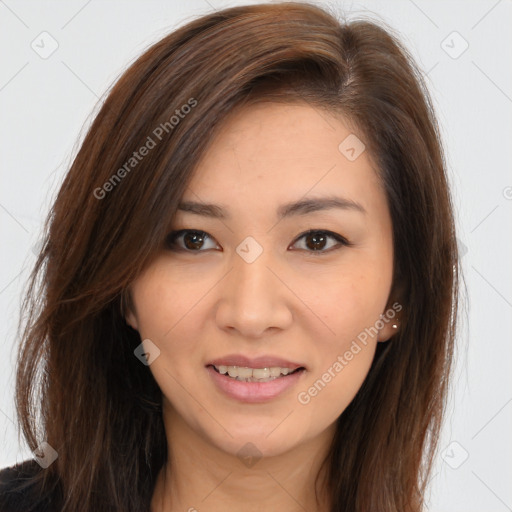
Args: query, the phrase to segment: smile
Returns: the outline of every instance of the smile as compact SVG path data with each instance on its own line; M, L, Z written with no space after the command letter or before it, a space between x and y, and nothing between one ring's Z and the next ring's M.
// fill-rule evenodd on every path
M287 368L276 367L264 368L256 368L229 366L221 366L208 365L206 368L218 391L229 398L248 403L259 403L268 401L277 397L297 384L306 372L305 368L301 367L294 370Z
M233 366L219 365L212 365L217 372L223 375L227 375L232 378L240 381L251 382L267 382L283 376L291 374L304 368L301 367L294 370L280 367L254 368Z

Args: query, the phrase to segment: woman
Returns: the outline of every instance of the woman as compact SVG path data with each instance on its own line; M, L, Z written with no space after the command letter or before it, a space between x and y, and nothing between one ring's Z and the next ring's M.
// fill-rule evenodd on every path
M443 416L455 336L459 268L452 208L435 116L421 76L405 49L387 31L370 22L342 22L314 5L286 3L231 8L194 20L149 48L117 81L91 127L67 175L47 221L45 242L33 273L25 307L28 314L18 359L16 405L23 433L36 458L2 471L2 510L103 511L247 510L251 509L331 511L420 511Z

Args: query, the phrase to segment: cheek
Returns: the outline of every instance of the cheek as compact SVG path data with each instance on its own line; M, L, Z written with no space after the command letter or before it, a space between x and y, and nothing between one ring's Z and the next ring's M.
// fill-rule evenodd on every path
M373 329L387 298L386 289L375 287L374 277L367 274L350 274L350 278L340 280L325 289L323 294L315 296L317 311L323 311L322 319L329 329L323 329L324 335L316 337L314 345L316 353L314 369L297 397L299 403L305 406L304 413L311 418L326 424L335 420L346 408L354 398L368 374L375 352L377 342L376 333Z
M311 383L319 381L317 387L323 396L318 402L335 404L343 409L351 400L366 377L375 353L378 332L376 324L385 308L391 284L391 269L387 267L388 260L373 261L360 257L346 264L344 268L330 275L341 276L337 279L323 280L320 293L311 294L309 298L312 310L319 312L325 327L320 335L315 338L315 349L317 354L314 374L310 380Z
M323 281L321 285L321 291L310 295L306 302L311 308L322 320L325 327L322 339L332 345L337 350L341 350L361 333L375 325L380 316L384 311L385 305L388 299L391 279L390 272L381 272L376 268L372 271L371 267L367 266L367 270L355 269L347 271L346 267L343 271L331 274L331 278ZM331 279L338 274L339 278Z
M306 385L299 393L297 397L298 401L304 408L304 412L314 421L324 424L330 424L342 414L352 401L361 387L367 375L376 349L368 344L342 352L330 361L325 366L318 374L311 376ZM350 359L346 358L350 353Z
M157 343L167 344L169 339L178 331L194 312L215 282L213 277L196 277L163 264L154 265L152 270L140 277L132 287L132 296L137 314L138 329L141 336L156 340Z
M177 286L165 272L160 271L148 276L134 284L132 294L133 300L137 313L138 329L141 339L149 339L160 349L160 354L148 367L165 397L172 397L173 403L183 403L184 408L188 402L187 393L183 393L183 383L192 383L197 370L195 362L198 354L198 338L194 333L199 327L197 320L197 312L201 307L200 296L201 290L193 286ZM204 294L208 288L205 286Z
M139 280L132 288L132 297L136 312L138 330L141 340L150 339L158 348L161 354L150 364L150 369L161 389L172 393L171 389L177 384L173 377L180 379L180 369L184 368L183 361L190 361L194 351L193 336L186 339L182 338L188 328L193 328L188 321L190 315L186 315L197 301L197 297L192 297L184 291L177 294L176 287L169 286L168 280L161 275L155 275L148 279Z

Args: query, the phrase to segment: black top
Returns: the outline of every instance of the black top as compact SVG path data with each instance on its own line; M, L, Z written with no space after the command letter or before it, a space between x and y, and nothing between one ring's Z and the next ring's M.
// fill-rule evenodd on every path
M51 497L45 496L29 480L44 469L39 465L35 459L29 459L10 467L5 468L0 470L0 512L56 512L55 508L52 508L52 502Z

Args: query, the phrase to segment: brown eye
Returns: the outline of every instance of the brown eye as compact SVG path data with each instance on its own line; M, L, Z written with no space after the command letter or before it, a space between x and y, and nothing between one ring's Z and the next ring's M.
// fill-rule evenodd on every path
M182 230L173 232L166 236L165 244L168 249L175 250L181 250L191 252L203 252L205 243L213 240L212 237L203 231L195 230ZM206 247L208 249L217 247L214 243L214 247Z
M325 234L321 233L309 233L305 238L305 244L308 249L315 250L321 250L325 248L328 238Z
M342 236L332 232L323 230L310 230L298 237L294 245L296 245L297 241L304 240L302 247L298 247L308 252L320 254L329 252L338 248L341 246L351 246L352 244Z
M200 230L182 229L184 230L174 231L168 234L165 240L165 246L168 250L200 253L205 252L210 249L218 249L218 246L209 234ZM309 230L298 237L293 245L295 246L303 239L302 246L297 247L307 252L319 255L330 252L342 246L351 246L352 244L342 236L332 232L323 230Z

